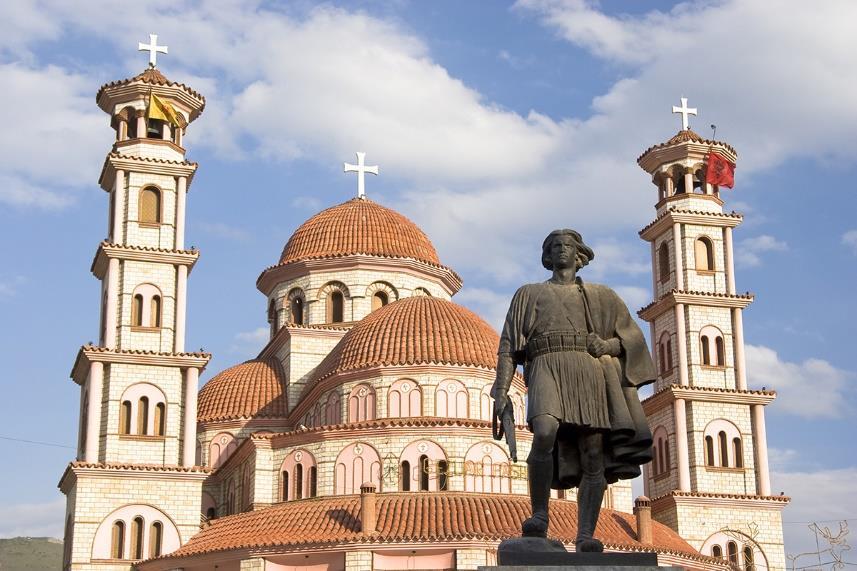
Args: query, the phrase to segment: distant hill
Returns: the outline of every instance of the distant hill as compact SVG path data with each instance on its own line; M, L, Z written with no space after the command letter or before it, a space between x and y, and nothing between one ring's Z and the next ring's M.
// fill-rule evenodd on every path
M63 545L61 540L50 538L17 537L9 539L0 539L0 570L5 571L58 571L62 567Z

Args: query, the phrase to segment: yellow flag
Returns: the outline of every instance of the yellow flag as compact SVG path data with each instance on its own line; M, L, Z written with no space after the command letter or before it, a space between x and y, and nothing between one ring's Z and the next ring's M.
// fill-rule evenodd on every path
M175 126L183 129L187 126L187 122L182 115L177 112L170 103L164 101L151 92L147 115L151 119L158 119L166 121Z

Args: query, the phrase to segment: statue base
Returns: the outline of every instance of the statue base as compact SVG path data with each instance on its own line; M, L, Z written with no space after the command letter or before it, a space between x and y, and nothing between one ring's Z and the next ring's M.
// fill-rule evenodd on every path
M625 553L608 552L604 553L582 552L568 552L562 543L556 540L536 537L520 537L504 540L498 547L498 566L479 567L480 571L527 571L531 570L546 571L557 571L574 568L581 571L586 567L603 571L607 568L622 568L626 571L633 567L637 570L671 569L667 567L658 567L656 553L639 552Z

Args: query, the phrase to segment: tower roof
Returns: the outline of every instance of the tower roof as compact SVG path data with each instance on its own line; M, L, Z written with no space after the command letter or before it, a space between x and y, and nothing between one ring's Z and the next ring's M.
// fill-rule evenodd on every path
M246 418L284 418L288 415L287 399L285 391L286 377L281 364L276 358L250 360L222 371L207 382L199 392L198 403L198 421L207 422Z
M137 95L144 95L148 97L148 92L153 91L159 96L170 95L169 91L180 93L182 102L192 110L190 120L194 119L204 110L205 104L204 96L185 84L169 80L158 69L149 67L136 76L122 80L113 81L101 86L96 95L96 103L107 113L113 113L112 106L123 97L133 92Z
M424 232L405 216L367 199L354 198L346 202L327 209L313 216L298 228L285 245L279 261L280 265L308 259L332 258L360 254L392 258L410 258L440 266L440 262L434 247Z
M690 143L703 148L708 147L716 147L721 151L725 151L728 159L734 162L737 157L737 151L730 145L724 142L704 138L689 128L681 130L675 135L666 141L650 147L638 157L637 162L642 168L647 168L649 161L647 160L652 153Z

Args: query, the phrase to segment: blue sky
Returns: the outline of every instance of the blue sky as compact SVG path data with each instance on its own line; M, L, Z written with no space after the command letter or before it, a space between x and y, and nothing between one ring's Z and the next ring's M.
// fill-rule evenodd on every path
M674 135L681 123L668 111L684 95L700 112L690 126L709 137L710 125L739 152L736 188L725 193L726 207L746 214L735 234L739 288L758 295L744 316L751 386L776 388L781 396L767 411L774 489L795 497L784 518L790 522L857 518L857 396L853 352L857 247L857 136L857 39L852 30L857 4L785 2L775 11L763 0L682 3L561 0L505 2L375 2L333 3L152 0L124 5L107 0L2 2L0 118L6 132L0 143L0 312L4 363L1 435L74 446L79 394L68 376L78 346L97 337L98 282L88 273L92 257L106 230L107 195L97 188L97 175L113 140L108 118L93 102L99 85L142 72L148 59L135 48L153 32L171 49L158 66L171 79L187 83L207 96L207 108L186 137L189 158L200 163L188 201L188 242L203 252L189 283L188 345L215 353L203 379L254 354L264 344L265 299L253 286L260 271L275 262L293 229L318 210L353 197L357 184L340 166L361 149L382 174L367 181L368 196L411 217L430 235L443 262L460 272L466 287L456 298L497 325L519 283L544 279L537 250L546 231L562 225L580 228L599 256L584 276L616 287L633 308L649 302L650 252L636 232L653 218L657 191L634 161L643 150ZM55 485L74 450L0 440L0 453L14 460L0 477L0 535L60 535L63 506ZM786 525L789 553L806 545L805 525Z

